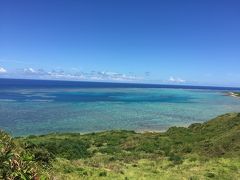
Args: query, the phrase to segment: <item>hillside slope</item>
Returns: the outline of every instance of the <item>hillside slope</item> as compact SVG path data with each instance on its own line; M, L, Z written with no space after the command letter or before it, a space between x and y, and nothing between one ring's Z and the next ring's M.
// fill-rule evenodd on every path
M172 179L240 179L240 113L230 113L221 116L202 124L191 124L188 128L178 127L172 127L167 132L161 133L136 133L133 131L111 131L81 135L77 133L53 134L38 136L31 136L23 138L15 138L15 144L19 147L23 148L28 154L32 154L34 161L37 162L42 172L45 172L47 177L53 177L56 179Z

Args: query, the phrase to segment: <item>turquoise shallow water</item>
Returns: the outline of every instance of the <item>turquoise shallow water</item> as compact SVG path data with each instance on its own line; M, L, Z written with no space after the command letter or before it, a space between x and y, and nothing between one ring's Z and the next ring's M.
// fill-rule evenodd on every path
M124 129L140 131L161 131L165 130L171 126L186 126L196 122L203 122L222 114L229 112L240 112L240 100L236 98L225 96L223 92L210 90L202 90L143 88L109 88L75 89L64 88L38 89L4 89L0 90L0 128L8 131L16 136L34 134L43 134L53 132L88 132L118 129Z

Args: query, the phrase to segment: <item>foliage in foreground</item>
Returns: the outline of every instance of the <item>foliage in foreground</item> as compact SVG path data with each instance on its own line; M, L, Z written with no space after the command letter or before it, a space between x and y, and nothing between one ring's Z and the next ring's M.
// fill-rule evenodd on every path
M32 154L28 153L24 150L17 146L16 145L8 134L2 131L0 131L0 179L6 179L10 180L21 179L39 179L41 176L42 180L45 177L40 175L40 171L36 162Z
M240 114L234 113L221 116L202 124L193 124L187 128L179 127L172 127L167 132L161 133L136 133L133 131L111 131L81 135L77 133L55 134L51 134L39 136L31 136L24 138L15 138L15 144L20 147L24 148L25 152L32 155L32 160L37 163L39 167L43 169L56 179L172 179L240 179Z

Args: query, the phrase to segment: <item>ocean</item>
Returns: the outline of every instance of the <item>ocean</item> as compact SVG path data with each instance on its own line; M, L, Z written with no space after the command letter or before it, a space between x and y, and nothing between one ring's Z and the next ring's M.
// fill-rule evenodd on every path
M237 98L226 96L226 91L240 91L240 89L236 88L197 86L163 85L116 83L86 82L56 81L36 80L0 79L0 128L10 133L15 136L35 135L58 132L78 132L82 133L95 132L107 130L134 130L138 132L149 131L164 131L173 126L182 126L186 127L192 123L203 122L222 114L230 112L240 112L240 100Z

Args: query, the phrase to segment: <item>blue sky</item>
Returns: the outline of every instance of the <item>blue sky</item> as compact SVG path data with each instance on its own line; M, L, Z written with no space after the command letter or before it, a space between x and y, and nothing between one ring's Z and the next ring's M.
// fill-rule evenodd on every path
M165 1L153 0L46 0L13 0L0 2L0 77L54 79L108 81L155 83L209 85L240 86L240 7L240 2L236 0L171 0Z

